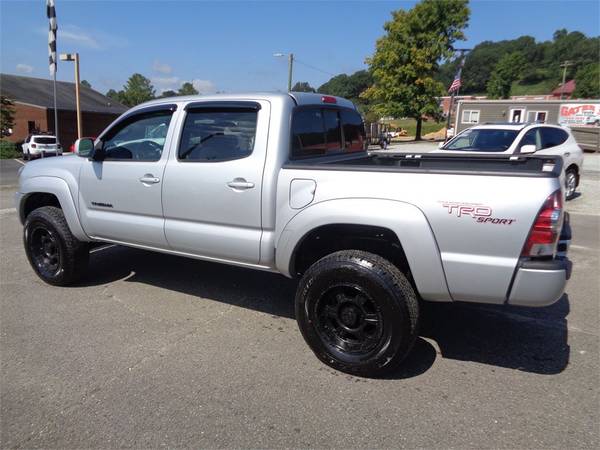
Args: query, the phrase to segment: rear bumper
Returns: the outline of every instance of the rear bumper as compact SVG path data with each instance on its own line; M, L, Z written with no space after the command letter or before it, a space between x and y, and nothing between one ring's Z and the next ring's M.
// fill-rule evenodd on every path
M568 280L571 274L572 264L567 258L561 258L548 261L529 261L522 263L517 271L510 294L508 301L509 304L514 305L534 307L538 307L551 305L561 298Z
M508 300L508 304L523 306L538 307L551 305L561 298L567 282L571 275L572 265L567 255L572 237L569 214L565 213L563 226L557 248L556 258L548 261L527 261L521 262L517 270Z

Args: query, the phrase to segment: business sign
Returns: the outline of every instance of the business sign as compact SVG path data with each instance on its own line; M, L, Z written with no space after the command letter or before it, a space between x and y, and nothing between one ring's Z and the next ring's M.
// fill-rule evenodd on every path
M600 103L564 103L566 104L561 104L558 119L558 123L562 125L573 126L600 126Z

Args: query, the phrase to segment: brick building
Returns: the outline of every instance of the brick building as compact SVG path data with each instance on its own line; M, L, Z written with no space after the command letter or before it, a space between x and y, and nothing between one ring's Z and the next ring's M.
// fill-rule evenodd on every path
M18 143L24 141L28 134L35 132L54 132L53 84L51 80L5 74L0 74L0 94L7 97L14 102L15 115L12 135L5 139ZM80 91L83 136L96 136L111 122L128 108L99 93L82 85ZM76 106L75 95L75 84L67 82L57 82L57 102L59 129L59 140L64 148L68 148L77 138Z

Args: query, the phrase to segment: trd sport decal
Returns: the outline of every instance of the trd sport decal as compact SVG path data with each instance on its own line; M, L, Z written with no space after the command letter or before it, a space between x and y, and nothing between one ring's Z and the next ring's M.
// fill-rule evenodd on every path
M503 218L493 217L493 212L491 207L479 204L456 202L447 202L440 202L444 208L448 210L448 214L454 215L458 217L469 217L473 219L478 223L487 223L505 225L510 225L516 221L516 219Z

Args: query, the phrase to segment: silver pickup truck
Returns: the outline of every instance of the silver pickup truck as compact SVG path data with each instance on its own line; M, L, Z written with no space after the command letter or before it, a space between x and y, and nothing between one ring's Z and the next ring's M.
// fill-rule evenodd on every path
M337 369L357 375L379 376L397 367L409 351L418 333L420 301L447 302L457 301L530 306L550 305L562 296L571 268L566 254L570 233L563 205L560 156L457 156L435 155L373 156L366 153L364 125L353 104L345 99L317 94L258 94L181 97L155 100L135 107L116 120L96 140L82 139L76 143L76 156L55 157L26 164L20 175L16 204L24 229L24 246L31 265L41 279L56 286L73 283L86 271L91 243L106 242L279 273L287 277L297 277L296 315L303 337L319 359Z

